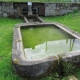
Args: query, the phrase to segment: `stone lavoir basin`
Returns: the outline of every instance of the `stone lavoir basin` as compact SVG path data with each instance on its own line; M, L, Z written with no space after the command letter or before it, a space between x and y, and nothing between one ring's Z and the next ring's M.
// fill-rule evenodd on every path
M72 65L76 65L80 64L80 35L77 33L73 31L59 23L53 22L55 23L47 23L43 22L45 23L30 23L26 24L26 23L17 24L15 28L14 29L13 43L12 56L13 65L16 73L20 76L24 77L33 78L40 78L49 75L50 73L54 73L59 67L59 63L61 63L61 61L66 62L68 62L72 64Z

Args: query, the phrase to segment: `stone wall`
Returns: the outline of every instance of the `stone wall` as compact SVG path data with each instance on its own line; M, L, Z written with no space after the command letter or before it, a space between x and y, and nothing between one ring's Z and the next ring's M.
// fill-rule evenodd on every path
M0 5L0 16L6 17L10 17L14 15L14 12L13 3L9 2L11 3L5 2L1 2Z
M78 9L79 6L68 3L45 3L45 16L50 16L63 15L74 11L74 9Z
M36 3L36 7L37 14L47 16L51 16L62 15L72 12L76 9L79 9L80 11L80 4L74 3L44 3L43 5L40 3ZM28 7L26 3L25 2L23 3L18 3L17 1L16 5L15 3L9 2L0 2L0 16L7 17L16 17L17 18L23 14L22 11L22 10L25 6L26 9ZM35 3L32 3L33 7L35 7L35 4L34 6ZM14 3L15 5L14 7ZM44 6L44 10L43 8Z

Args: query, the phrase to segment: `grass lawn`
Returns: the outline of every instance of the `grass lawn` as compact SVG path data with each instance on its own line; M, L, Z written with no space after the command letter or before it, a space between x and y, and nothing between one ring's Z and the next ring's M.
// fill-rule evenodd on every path
M18 23L24 22L20 19L16 19L2 18L0 16L0 80L26 80L28 79L24 79L17 76L14 71L11 60L12 48L13 33L13 29L15 24ZM61 23L76 31L80 33L80 13L76 13L72 14L69 14L64 16L50 17L42 17L45 21L50 22L56 21ZM65 76L63 79L62 79L51 77L47 77L39 80L67 80ZM80 69L76 69L74 72L76 76L80 79Z

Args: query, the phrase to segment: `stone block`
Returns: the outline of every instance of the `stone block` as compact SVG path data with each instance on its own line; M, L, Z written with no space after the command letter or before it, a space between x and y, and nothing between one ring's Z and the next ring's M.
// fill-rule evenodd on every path
M64 76L65 75L73 74L75 69L78 67L80 67L80 50L76 51L74 51L62 54L58 55L60 59L60 64L62 65L63 69Z
M3 13L3 17L8 17L8 14L7 13Z

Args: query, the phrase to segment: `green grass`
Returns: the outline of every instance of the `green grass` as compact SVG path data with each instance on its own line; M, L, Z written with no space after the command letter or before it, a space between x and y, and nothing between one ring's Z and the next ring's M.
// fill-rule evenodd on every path
M20 19L16 19L2 18L0 16L0 80L28 80L26 79L21 78L15 74L14 69L12 65L11 54L12 56L12 47L13 33L14 24L24 22ZM74 30L80 33L80 13L76 13L72 14L69 14L64 16L50 17L42 17L44 20L48 22L48 21L51 22L56 21L61 23ZM47 77L45 78L39 80L61 80L59 78L49 77ZM74 72L75 74L78 78L79 80L80 78L80 69L76 69ZM62 80L67 80L67 77L64 77Z
M0 80L23 80L15 74L12 66L11 58L12 48L12 44L13 32L14 24L22 22L22 20L18 19L14 19L4 18L0 18Z
M78 13L72 13L67 15L54 17L42 17L44 21L45 20L47 22L57 22L61 23L70 28L73 29L73 30L78 32L79 34L80 32L80 12Z

